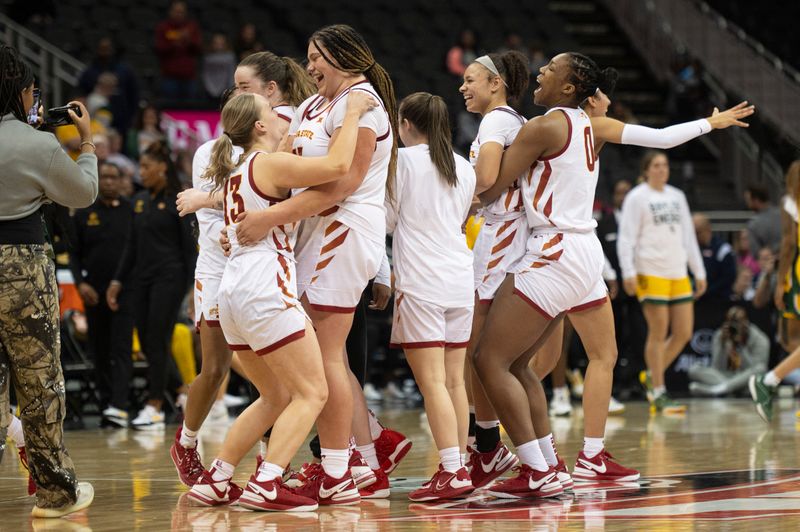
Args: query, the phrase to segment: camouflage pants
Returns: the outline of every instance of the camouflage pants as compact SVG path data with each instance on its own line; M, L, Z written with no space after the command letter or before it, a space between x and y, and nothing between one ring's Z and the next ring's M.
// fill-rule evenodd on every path
M0 442L5 443L6 430L10 422L9 387L12 383L16 390L31 473L37 485L37 505L41 507L59 507L75 503L77 496L77 484L73 463L63 444L63 421L65 414L65 390L60 358L59 302L53 262L45 255L44 245L0 245Z

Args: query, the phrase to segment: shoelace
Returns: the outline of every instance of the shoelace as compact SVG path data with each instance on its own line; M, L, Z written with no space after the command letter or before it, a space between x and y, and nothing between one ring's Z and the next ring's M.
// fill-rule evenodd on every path
M197 476L201 475L204 470L200 460L199 454L195 448L187 448L186 451L187 455L186 458L188 461L188 471L190 476Z

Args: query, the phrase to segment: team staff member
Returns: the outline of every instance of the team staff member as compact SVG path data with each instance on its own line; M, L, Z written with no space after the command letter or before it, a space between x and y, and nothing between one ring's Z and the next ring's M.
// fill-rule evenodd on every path
M89 340L94 356L97 383L103 404L108 406L102 412L101 425L123 427L128 426L128 383L132 374L131 342L133 327L133 310L129 294L123 294L119 300L119 310L113 313L108 306L104 295L120 261L132 222L131 202L119 196L123 173L118 166L109 162L101 162L99 166L99 197L92 206L76 211L72 218L75 234L73 249L70 255L70 268L77 287L85 306L89 333Z
M144 352L148 361L149 397L146 405L130 425L136 429L164 429L163 399L166 386L172 334L180 306L193 278L198 249L191 229L195 216L179 217L175 198L181 187L168 147L161 142L150 145L140 158L140 171L145 189L133 197L133 225L118 270L109 286L107 294L108 306L116 312L119 308L119 297L124 293L134 294L135 321Z
M0 460L4 450L7 428L11 420L9 400L9 384L13 383L16 390L30 470L37 486L36 503L32 512L33 517L58 517L87 508L95 496L91 484L77 482L74 466L63 443L63 421L65 414L65 390L60 358L58 290L53 262L46 252L44 226L40 210L43 204L54 202L70 207L78 208L90 205L97 195L97 162L91 137L89 113L81 103L70 102L80 108L81 118L70 110L70 118L77 127L82 140L77 161L72 161L63 151L53 135L35 130L27 124L27 115L34 107L34 75L12 47L0 46L0 191L0 302Z

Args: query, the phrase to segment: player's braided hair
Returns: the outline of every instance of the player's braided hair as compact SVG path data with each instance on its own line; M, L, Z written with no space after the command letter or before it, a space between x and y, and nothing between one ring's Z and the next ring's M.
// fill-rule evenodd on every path
M570 65L571 73L569 77L569 82L575 86L575 95L576 103L580 105L587 98L593 95L599 89L609 96L615 86L618 77L618 73L615 69L611 68L600 69L596 62L586 55L575 52L568 52L567 54L571 59Z
M306 99L316 93L316 88L311 78L302 66L289 57L279 57L271 52L265 51L251 54L240 62L238 66L246 66L252 68L256 76L264 83L271 81L275 82L289 105L296 107Z
M0 49L0 117L10 113L20 121L27 122L27 112L24 108L21 96L22 91L30 86L34 81L34 76L31 70L13 47L2 45Z
M398 139L397 134L397 104L392 80L387 72L375 59L369 47L360 34L350 26L342 24L336 24L321 28L314 33L309 40L315 44L326 62L335 68L344 72L364 75L373 86L383 103L388 114L392 132L392 148L387 177L387 194L388 198L393 198L393 184L396 168Z

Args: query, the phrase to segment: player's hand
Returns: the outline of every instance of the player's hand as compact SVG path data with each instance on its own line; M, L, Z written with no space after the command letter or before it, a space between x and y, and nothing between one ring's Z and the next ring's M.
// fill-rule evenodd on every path
M236 234L239 244L244 245L253 245L264 239L273 226L270 222L266 211L257 211L249 212L245 211L238 215L236 219Z
M213 208L213 196L208 193L198 189L190 188L178 193L176 203L179 215L184 216L194 213L203 208Z
M372 289L372 298L368 306L370 309L377 310L384 310L387 306L392 293L391 287L385 285L377 282L373 282Z
M349 91L347 99L347 112L356 112L360 118L362 116L367 112L374 108L378 105L376 101L369 93L359 90Z
M773 297L774 304L777 309L782 312L785 310L785 303L784 299L785 289L784 283L779 281L776 285Z
M116 312L119 308L118 301L119 293L121 292L122 286L118 281L112 281L107 289L106 294L106 300L107 304L112 311Z
M704 279L695 279L695 283L694 298L696 300L703 296L707 289L707 281Z
M629 296L635 296L637 287L637 280L635 277L623 279L623 289L625 293Z
M616 299L619 294L619 282L616 280L608 280L607 283L609 295L609 298L612 300Z
M731 108L721 112L715 107L711 117L707 118L713 129L724 129L731 126L735 126L747 128L750 125L741 120L752 115L755 111L755 105L748 105L748 101L745 101Z
M81 282L77 287L80 295L85 305L90 306L96 306L99 302L99 296L96 291L92 286L85 282Z
M223 228L220 232L219 242L222 249L225 257L229 257L231 252L231 246L229 238L227 232L227 228Z

